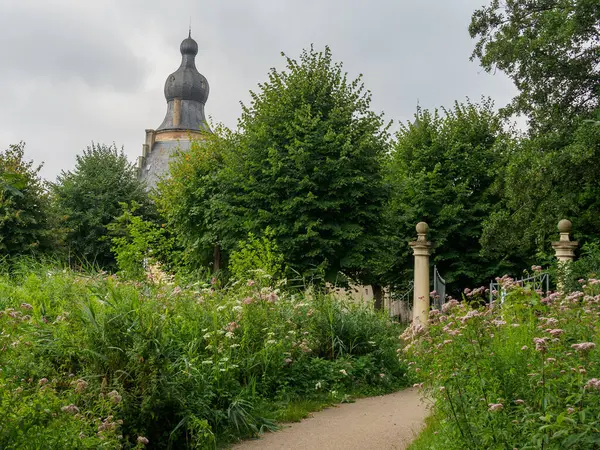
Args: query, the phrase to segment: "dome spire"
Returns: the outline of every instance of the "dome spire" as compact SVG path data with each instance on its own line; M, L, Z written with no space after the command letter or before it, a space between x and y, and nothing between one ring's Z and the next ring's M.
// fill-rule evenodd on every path
M198 44L191 36L191 23L188 35L181 43L180 50L182 57L180 67L166 79L164 91L168 106L167 114L162 124L157 130L170 129L209 130L204 113L204 107L209 94L209 87L208 82L204 76L198 72L195 62L195 58L198 52Z

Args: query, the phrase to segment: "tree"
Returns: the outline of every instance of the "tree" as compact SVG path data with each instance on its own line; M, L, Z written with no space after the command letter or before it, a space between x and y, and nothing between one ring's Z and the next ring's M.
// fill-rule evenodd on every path
M32 161L24 160L24 152L25 144L23 142L11 146L0 154L0 258L27 255L37 255L56 250L61 235L54 227L56 224L49 200L48 194L39 175L41 166L35 167Z
M502 199L501 206L486 219L482 239L483 247L487 256L522 262L521 267L553 261L553 254L549 243L557 237L556 225L560 219L567 218L573 221L575 236L581 244L600 241L598 234L600 227L600 183L597 176L597 169L600 164L600 126L580 119L573 133L550 132L532 136L519 141L513 151L498 192Z
M494 0L488 5L474 12L469 29L471 37L478 39L472 57L479 59L482 66L486 71L502 70L513 80L519 92L507 112L525 113L530 117L532 125L545 131L555 128L558 124L569 125L573 117L590 114L598 107L600 90L600 8L597 0L509 0L505 2Z
M482 258L480 240L484 221L499 200L492 189L502 171L511 137L503 128L503 121L494 110L491 100L485 100L480 104L456 104L451 110L434 111L418 110L414 121L403 125L397 134L393 152L387 168L387 178L392 187L392 194L387 214L388 224L394 243L383 257L387 259L389 283L393 285L411 277L412 257L407 243L415 238L415 225L422 220L430 225L430 239L434 245L432 260L448 283L448 291L459 291L475 284L487 282L499 273L500 267L490 259Z
M216 273L225 266L228 252L235 248L239 239L243 239L246 234L240 215L236 213L234 204L235 198L232 178L235 174L235 169L239 164L235 162L239 136L222 126L217 126L213 133L208 133L200 140L192 140L189 150L177 154L170 162L170 176L158 182L155 200L162 215L166 218L169 228L177 237L177 241L183 249L184 264L190 269L211 266Z
M330 48L318 53L313 48L302 52L298 61L285 56L288 65L284 71L271 70L268 81L259 85L259 92L253 92L250 106L244 106L240 121L239 166L235 168L235 185L238 190L236 205L241 214L246 231L259 236L268 226L272 230L275 242L291 268L304 275L323 273L327 279L334 280L340 271L365 282L371 275L369 263L381 233L380 219L388 195L383 180L382 163L389 146L388 127L381 116L370 110L371 94L365 88L360 77L350 82L340 63L333 63Z
M70 255L82 262L93 263L105 268L112 268L115 264L114 256L110 251L111 243L107 235L106 226L122 213L120 203L137 202L140 206L140 214L151 214L152 208L143 183L137 179L137 170L128 160L122 149L118 150L114 144L110 146L92 143L81 155L77 155L75 169L71 171L62 171L52 189L57 205L64 215L64 224L68 231L67 239Z

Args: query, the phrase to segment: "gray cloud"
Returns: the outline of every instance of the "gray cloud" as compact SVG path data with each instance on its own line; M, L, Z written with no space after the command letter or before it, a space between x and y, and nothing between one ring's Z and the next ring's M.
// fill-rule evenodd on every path
M0 149L20 140L26 140L28 157L46 162L43 175L52 180L60 170L72 168L76 155L92 141L122 144L132 161L140 152L145 128L158 127L165 113L164 80L180 63L179 44L187 33L188 21L192 18L192 34L199 44L197 67L208 79L212 90L205 110L214 120L234 128L240 110L239 101L249 102L249 91L265 80L270 67L283 68L282 50L293 58L313 43L318 49L328 45L352 77L362 73L367 87L373 94L373 108L398 122L411 119L417 104L426 108L447 106L468 96L475 101L487 94L502 106L515 94L512 85L503 75L488 75L469 59L473 44L466 32L471 14L483 0L423 0L419 1L397 0L303 0L224 0L217 2L140 0L87 2L76 0L7 0L0 7L0 59L2 66L0 73Z

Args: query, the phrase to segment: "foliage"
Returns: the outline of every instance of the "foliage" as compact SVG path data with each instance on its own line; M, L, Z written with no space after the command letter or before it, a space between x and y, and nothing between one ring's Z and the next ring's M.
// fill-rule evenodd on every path
M180 288L168 282L157 283L129 282L113 276L80 273L48 267L26 265L15 270L14 278L0 275L0 367L0 416L0 448L142 448L146 438L152 448L209 448L274 427L273 420L296 410L295 401L339 401L347 394L383 393L404 384L404 367L396 358L398 327L366 306L341 303L335 299L314 293L292 295L248 281L223 289L209 283Z
M110 250L111 243L107 236L106 226L121 214L120 202L129 203L135 201L141 205L140 212L147 214L152 210L143 184L138 180L136 168L128 162L126 155L114 145L93 144L77 156L76 166L73 171L62 171L52 189L57 206L65 216L64 225L68 230L67 238L69 254L83 262L92 263L104 268L114 267L115 260Z
M25 144L21 143L12 146L0 153L0 255L10 258L21 255L38 255L55 250L60 238L59 229L53 229L56 221L56 217L51 207L48 195L39 174L41 167L34 167L33 162L24 160L24 152Z
M239 242L237 250L232 251L228 268L232 279L237 280L246 280L256 278L258 272L267 277L274 282L285 275L284 260L284 255L279 252L277 245L272 239L272 234L268 228L262 238L257 237L252 233L249 234L247 240Z
M503 176L498 185L498 195L502 200L485 221L482 242L486 254L489 258L525 261L520 265L536 264L550 259L553 254L549 243L557 236L556 225L560 219L567 218L572 219L575 238L584 243L598 241L597 233L600 228L600 191L595 170L600 162L600 127L580 120L577 129L571 135L557 132L534 136L521 140L512 152Z
M166 218L169 228L176 235L178 243L185 249L183 257L187 266L192 269L217 263L221 249L232 251L237 244L237 239L242 237L243 226L234 208L234 196L231 179L226 168L234 165L231 161L235 156L236 141L238 136L220 125L211 134L207 134L200 140L191 140L190 149L173 157L170 164L170 177L161 180L158 184L155 200L162 215ZM212 267L217 270L222 267Z
M484 6L473 14L469 30L471 37L478 39L472 57L479 59L483 68L489 72L499 69L506 73L514 82L519 92L511 106L510 111L528 114L533 124L548 131L556 129L557 124L568 124L572 118L592 112L599 106L600 84L600 11L597 0L546 0L542 1L514 0L509 1L491 0L488 6Z
M291 269L308 276L322 270L329 279L334 279L339 270L364 280L369 274L369 260L376 250L378 239L381 235L380 219L387 196L382 174L381 163L388 148L388 134L382 116L370 111L371 94L365 89L360 77L350 82L340 63L334 63L329 48L320 53L311 48L301 54L299 61L286 57L287 67L285 71L271 70L268 81L259 85L259 92L253 92L251 105L244 106L240 126L238 165L232 168L236 187L236 204L246 231L259 236L267 226L273 231L275 241Z
M423 220L430 225L430 240L434 243L433 260L448 283L448 291L460 291L474 282L486 282L504 268L493 261L480 255L482 248L480 242L483 221L499 201L492 188L502 173L511 140L511 135L503 130L503 122L495 112L491 101L485 100L480 104L456 104L452 110L443 110L443 116L437 111L418 110L414 122L403 125L396 137L396 142L387 169L387 178L393 190L387 213L391 240L382 256L387 259L387 272L389 281L410 279L412 270L412 257L407 242L415 238L415 224Z
M145 266L155 264L164 264L166 268L171 268L178 255L173 238L169 236L165 228L159 226L155 223L144 219L140 216L135 214L140 205L135 202L130 206L122 202L123 214L107 225L107 229L111 236L112 245L111 250L114 254L120 274L126 278L135 279L142 279L145 275Z
M511 448L534 449L596 448L600 442L599 426L600 360L597 349L599 332L597 318L600 311L600 281L592 278L580 286L580 290L565 295L553 294L543 298L530 288L517 286L509 277L503 277L502 282L508 293L503 304L475 309L454 301L447 303L441 312L431 311L429 329L413 327L402 335L407 343L405 351L411 374L435 404L436 420L432 423L438 433L428 432L424 437L428 442L417 443L414 448L447 449L485 448L490 449Z

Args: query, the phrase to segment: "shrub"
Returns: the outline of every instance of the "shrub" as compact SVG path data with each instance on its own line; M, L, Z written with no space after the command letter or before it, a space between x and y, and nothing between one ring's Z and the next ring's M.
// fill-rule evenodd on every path
M198 284L181 288L164 278L159 282L124 281L116 276L85 274L45 267L18 271L12 278L0 275L0 393L0 417L10 418L0 422L0 448L36 448L36 442L48 449L77 448L141 448L146 438L153 448L208 448L273 427L279 411L300 397L341 400L344 394L385 392L404 384L404 370L397 358L388 358L396 352L398 329L387 318L364 306L350 306L320 295L292 294L250 281L219 289L216 284Z
M402 335L408 343L405 349L412 375L434 401L437 416L437 434L428 433L428 448L460 449L473 448L595 448L599 445L600 389L600 358L596 347L600 330L597 318L600 311L600 280L589 279L580 289L567 295L552 294L544 298L531 289L516 286L510 278L503 278L508 294L504 303L475 309L454 301L446 303L443 312L431 311L429 329L412 327Z

